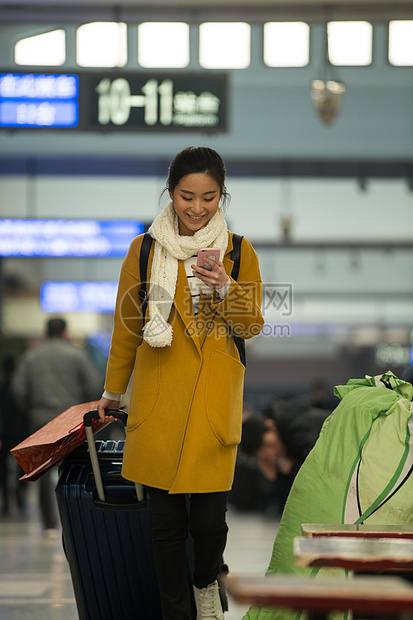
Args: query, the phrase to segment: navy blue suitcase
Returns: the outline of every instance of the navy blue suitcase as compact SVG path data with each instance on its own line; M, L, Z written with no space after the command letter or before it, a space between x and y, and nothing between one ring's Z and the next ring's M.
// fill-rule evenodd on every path
M138 485L139 500L135 485L122 478L120 473L123 454L124 441L96 441L99 474L95 477L91 462L94 454L88 435L89 449L86 443L62 461L56 493L62 526L63 542L70 569L80 620L162 620L159 592L154 567L152 540L152 525L149 499L144 497L142 488ZM99 491L99 477L103 483ZM91 434L93 446L96 442Z

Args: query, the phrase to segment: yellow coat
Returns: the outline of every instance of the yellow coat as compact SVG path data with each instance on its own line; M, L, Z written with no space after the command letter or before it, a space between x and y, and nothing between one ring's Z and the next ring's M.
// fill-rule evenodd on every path
M183 262L179 261L176 293L169 320L173 328L173 345L160 348L152 347L142 339L141 302L137 294L140 289L139 258L143 235L135 238L123 263L119 283L111 348L108 362L105 389L114 393L124 393L133 370L133 378L122 473L125 478L174 493L209 492L228 491L232 486L237 446L241 438L243 382L245 367L241 364L232 334L227 333L229 325L238 336L249 338L261 332L264 321L261 311L262 285L257 255L247 239L242 240L240 269L237 281L232 280L228 294L222 302L215 293L213 299L201 295L197 321L194 316L188 283ZM223 262L227 273L231 274L233 263L229 256L232 249L232 233L229 237L228 248ZM154 243L150 252L147 273L150 277Z

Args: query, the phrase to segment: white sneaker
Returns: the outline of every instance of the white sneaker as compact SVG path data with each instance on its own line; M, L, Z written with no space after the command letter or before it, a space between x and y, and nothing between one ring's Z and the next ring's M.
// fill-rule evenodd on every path
M224 616L220 599L218 582L216 581L208 586L200 589L194 586L194 593L197 612L197 620L224 620Z

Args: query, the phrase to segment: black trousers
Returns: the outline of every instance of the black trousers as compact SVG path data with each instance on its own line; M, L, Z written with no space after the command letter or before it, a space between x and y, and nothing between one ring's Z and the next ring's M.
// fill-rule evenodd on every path
M152 509L155 565L161 597L163 620L191 620L191 608L186 547L188 532L192 535L194 547L194 585L199 588L205 587L216 580L219 572L226 543L228 528L226 522L228 492L192 494L188 496L184 494L170 494L166 491L153 488L148 488Z
M52 478L52 470L50 470L41 477L38 482L40 511L44 529L56 529L57 527L58 521L56 509L56 502L54 490L54 484Z

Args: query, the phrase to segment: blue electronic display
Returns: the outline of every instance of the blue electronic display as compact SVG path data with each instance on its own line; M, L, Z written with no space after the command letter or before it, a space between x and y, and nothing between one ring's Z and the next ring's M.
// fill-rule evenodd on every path
M0 77L0 127L41 127L72 128L77 126L79 122L79 79L77 75L61 74L37 74L15 73L2 73Z
M110 313L114 313L118 283L101 281L99 282L49 282L42 283L40 291L40 303L42 310L49 313L74 312L89 312Z
M144 225L141 221L129 220L99 220L5 219L0 219L0 256L45 257L125 257L132 239L144 232Z
M62 102L54 101L26 102L22 100L13 100L9 101L0 101L0 126L7 127L75 127L78 123L78 104L75 102Z

